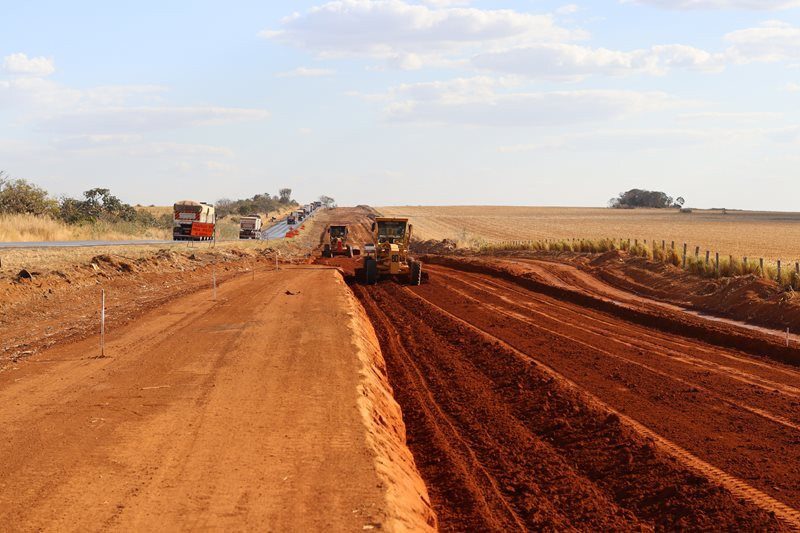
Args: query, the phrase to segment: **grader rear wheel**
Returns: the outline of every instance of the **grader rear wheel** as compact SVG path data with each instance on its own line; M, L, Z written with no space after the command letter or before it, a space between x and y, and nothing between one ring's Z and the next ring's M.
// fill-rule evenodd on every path
M416 286L420 285L422 282L422 263L418 261L412 261L410 264L410 284Z

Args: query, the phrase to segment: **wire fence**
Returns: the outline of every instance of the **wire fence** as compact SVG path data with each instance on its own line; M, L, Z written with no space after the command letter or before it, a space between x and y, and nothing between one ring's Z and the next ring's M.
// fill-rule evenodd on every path
M778 259L766 259L762 257L742 256L735 256L685 242L681 243L673 240L655 239L619 238L591 239L572 238L566 239L515 240L489 243L482 246L482 251L509 251L520 250L588 253L597 254L615 250L625 251L634 256L667 263L702 276L717 278L752 275L775 281L787 289L800 290L800 261L788 262Z

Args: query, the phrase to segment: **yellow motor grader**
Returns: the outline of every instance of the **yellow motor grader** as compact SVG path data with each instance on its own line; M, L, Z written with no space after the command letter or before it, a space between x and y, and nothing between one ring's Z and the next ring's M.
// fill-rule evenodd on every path
M366 284L375 284L380 277L389 276L402 277L407 279L411 285L420 285L422 281L422 264L409 256L409 245L413 226L409 223L407 218L400 218L378 217L372 224L372 229L375 248L375 255L365 257L363 265L363 276Z

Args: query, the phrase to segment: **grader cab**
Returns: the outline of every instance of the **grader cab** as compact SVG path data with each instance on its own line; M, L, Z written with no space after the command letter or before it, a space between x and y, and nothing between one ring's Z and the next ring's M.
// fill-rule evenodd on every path
M375 247L375 257L369 256L364 258L363 271L364 281L368 284L375 284L380 277L392 276L399 278L405 278L412 285L419 285L422 281L422 264L409 256L409 247L412 231L412 227L407 218L397 218L377 217L372 225L372 229Z

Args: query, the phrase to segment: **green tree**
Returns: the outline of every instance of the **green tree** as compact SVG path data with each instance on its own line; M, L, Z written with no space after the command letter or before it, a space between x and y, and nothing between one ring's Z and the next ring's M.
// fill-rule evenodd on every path
M0 213L15 214L30 214L38 216L53 215L57 209L57 201L51 198L45 190L23 179L11 180L5 172L0 171Z
M612 198L609 202L609 206L613 208L635 208L639 207L646 208L668 208L673 206L673 198L660 191L652 191L640 189L632 189L622 193L616 198Z
M292 189L288 188L283 188L279 190L279 202L282 204L287 204L291 203L291 199Z

